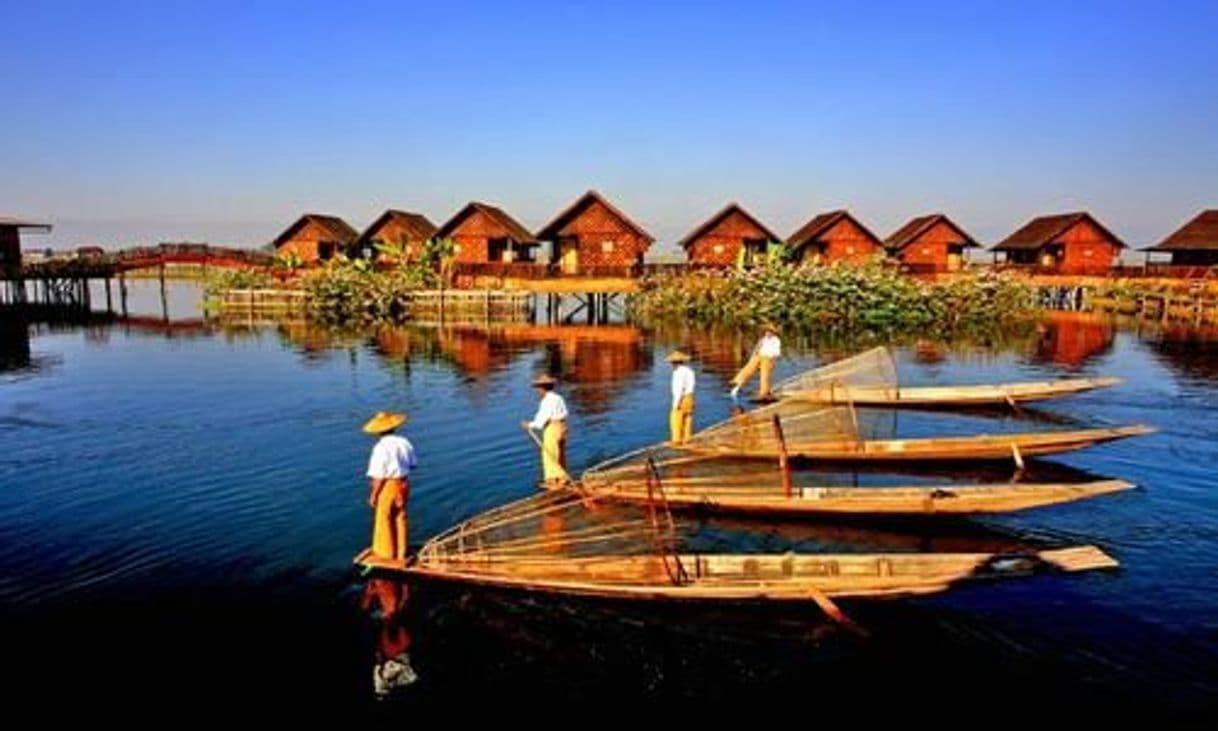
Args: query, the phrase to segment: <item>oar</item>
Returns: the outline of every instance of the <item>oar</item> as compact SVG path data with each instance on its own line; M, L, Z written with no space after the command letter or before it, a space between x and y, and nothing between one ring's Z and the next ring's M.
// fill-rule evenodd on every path
M550 450L548 450L544 444L530 427L522 425L522 429L528 434L530 438L542 452L550 456L558 467L563 478L569 483L575 482L570 475L561 464L559 457Z
M845 629L861 637L868 637L870 632L855 622L830 598L822 591L814 587L808 587L810 597L827 616Z

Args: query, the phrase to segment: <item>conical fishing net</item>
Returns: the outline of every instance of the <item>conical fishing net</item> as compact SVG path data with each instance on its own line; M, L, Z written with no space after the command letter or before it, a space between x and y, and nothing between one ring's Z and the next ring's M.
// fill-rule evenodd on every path
M899 385L895 363L888 348L878 347L859 354L795 376L780 383L775 390L779 396L813 402L830 403L848 403L865 395L869 399L897 400Z
M572 580L595 578L601 583L613 579L612 566L624 557L647 557L656 583L679 584L688 580L677 551L683 537L668 509L659 485L652 481L648 501L642 506L614 505L572 488L556 489L487 511L430 540L418 553L415 564L431 570L523 578L533 575ZM640 581L637 566L634 574L621 580Z
M828 441L854 442L859 438L859 425L855 410L847 406L822 407L797 401L780 401L761 408L741 413L697 433L679 447L683 450L695 453L745 457L777 457L785 450L794 454L800 444Z

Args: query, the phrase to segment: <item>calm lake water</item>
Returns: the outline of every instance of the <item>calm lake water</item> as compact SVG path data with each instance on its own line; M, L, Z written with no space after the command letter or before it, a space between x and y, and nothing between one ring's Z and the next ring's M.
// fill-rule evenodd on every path
M1093 542L1120 559L1121 570L976 584L924 599L844 605L873 634L865 641L841 635L812 607L660 607L537 598L483 590L415 585L402 621L386 625L372 609L398 588L362 582L351 569L351 557L366 545L370 520L362 471L371 442L358 427L376 409L404 409L421 459L410 506L413 543L489 507L531 494L538 471L535 452L517 425L536 408L528 378L544 368L560 374L573 415L569 459L575 468L662 439L666 428L667 351L679 346L697 354L700 427L728 414L727 380L750 348L752 336L614 325L400 328L336 338L300 325L211 324L192 319L196 292L175 284L171 324L163 323L154 284L136 283L132 298L148 317L125 323L53 326L5 321L0 344L0 592L6 661L19 674L10 698L60 698L124 708L162 701L389 713L494 696L519 702L684 699L743 705L763 699L798 699L821 708L861 698L873 711L904 702L915 716L969 704L1029 711L1065 701L1082 708L1211 713L1218 684L1218 347L1206 333L1147 325L1118 327L1085 315L1059 314L1022 339L993 347L901 347L898 366L903 384L989 382L1103 374L1125 378L1123 386L1054 403L1027 416L918 414L880 415L900 436L1061 428L1079 424L1150 423L1160 432L1056 459L1033 471L1124 478L1141 489L1095 500L980 521L893 525L715 520L712 527L750 550L982 550ZM373 699L372 670L378 651L409 646L419 682L388 702ZM778 371L783 377L844 353L792 344ZM925 482L964 478L963 475L861 475L861 482Z

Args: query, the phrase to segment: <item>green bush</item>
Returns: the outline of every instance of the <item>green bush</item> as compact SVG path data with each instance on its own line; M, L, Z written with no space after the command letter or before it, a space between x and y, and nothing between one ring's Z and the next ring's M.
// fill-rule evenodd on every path
M408 317L410 294L416 290L433 288L441 285L442 276L431 252L442 250L439 245L429 245L421 261L406 261L399 256L388 255L382 250L378 267L368 260L337 257L302 277L301 284L307 293L308 311L312 318L329 324L360 324L402 321Z
M940 282L925 282L903 275L887 264L876 263L863 266L844 265L793 267L778 265L747 270L662 276L645 280L641 291L630 299L631 312L644 320L677 317L710 324L747 325L770 321L794 328L840 335L891 336L912 333L944 337L968 331L984 331L1026 319L1035 309L1035 291L1013 278L992 274L964 275Z
M204 292L207 297L214 297L225 291L235 289L263 289L278 286L275 278L264 268L240 268L236 269L223 269L215 271L208 276L204 283Z

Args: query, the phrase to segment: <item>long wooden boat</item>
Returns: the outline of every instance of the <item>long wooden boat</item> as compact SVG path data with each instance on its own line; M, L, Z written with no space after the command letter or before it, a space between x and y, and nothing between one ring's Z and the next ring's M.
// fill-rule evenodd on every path
M468 584L518 589L533 592L639 600L754 601L804 601L820 603L825 598L892 598L941 592L964 580L1029 574L1044 568L1073 572L1117 567L1119 563L1095 546L1080 546L1021 554L967 553L917 554L699 554L532 557L501 560L481 557L475 552L410 562L377 558L368 549L356 557L355 563L365 569Z
M831 383L811 389L784 389L777 393L782 398L823 404L842 405L851 404L862 407L948 408L989 407L1037 402L1121 384L1121 379L1113 377L1063 379L1054 381L944 386L845 386Z
M968 461L1003 460L1063 453L1125 438L1153 433L1155 429L1144 425L1063 431L884 440L839 439L835 438L787 441L786 446L789 456L825 461L844 462L953 460ZM770 440L735 440L730 443L700 443L696 439L674 448L696 453L740 457L774 459L779 456L779 448Z
M662 483L664 499L672 509L691 509L776 516L854 515L899 516L954 516L1005 513L1071 502L1132 489L1134 485L1119 479L1083 483L1041 483L950 486L874 487L793 487L789 494L779 483L769 485L689 484L678 481ZM653 499L644 481L598 483L585 481L580 488L597 497L619 502L646 504Z

